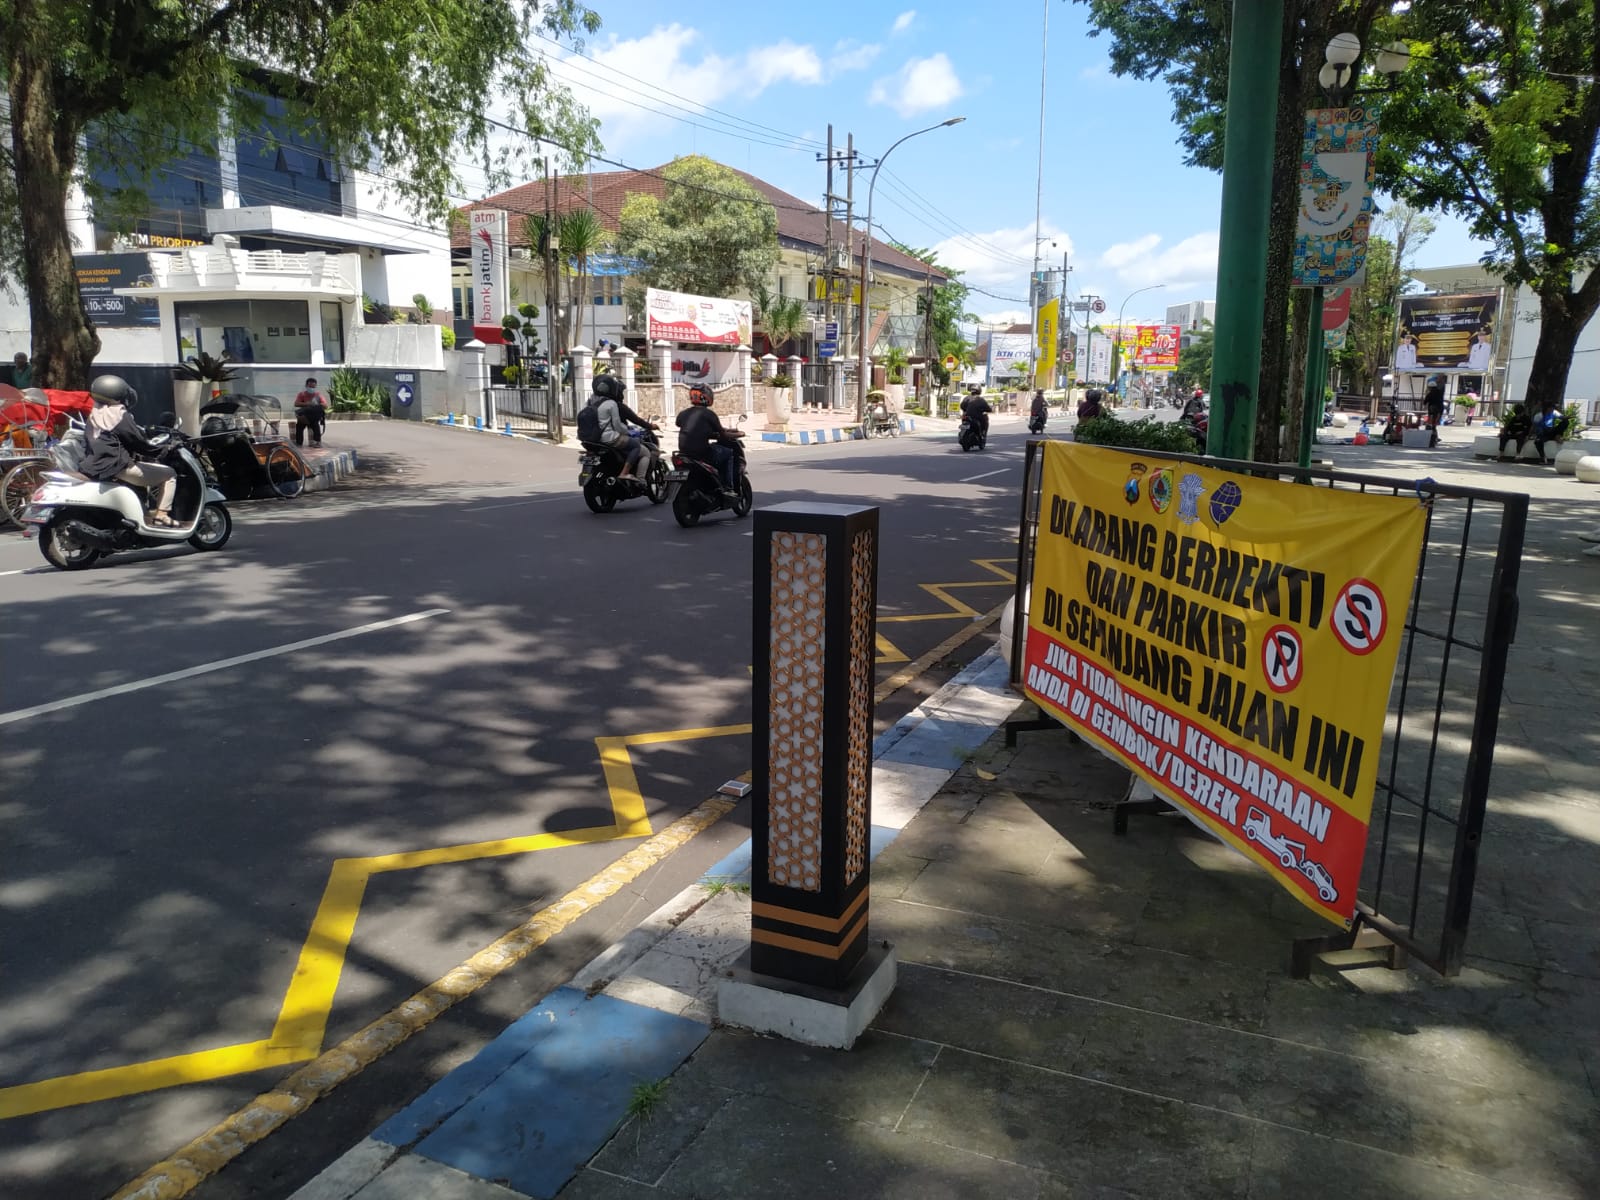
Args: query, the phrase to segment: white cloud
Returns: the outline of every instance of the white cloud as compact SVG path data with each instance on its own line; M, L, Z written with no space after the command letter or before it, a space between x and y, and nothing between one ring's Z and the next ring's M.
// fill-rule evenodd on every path
M646 140L658 140L663 132L679 123L663 114L662 109L692 120L696 105L723 107L730 97L750 98L777 84L822 85L833 63L825 70L822 58L812 46L786 40L726 54L708 48L700 30L676 23L657 27L634 39L612 35L607 41L591 43L589 60L570 56L552 56L556 74L601 124L601 138L612 153Z
M997 291L1004 296L1027 297L1027 280L1034 252L1034 225L1030 222L1022 226L975 233L964 237L953 237L940 242L934 247L940 263L963 272L963 282ZM1045 221L1040 228L1044 241L1041 247L1041 269L1058 264L1063 249L1071 253L1072 241L1061 231Z
M865 68L875 61L881 51L881 46L877 44L863 44L848 40L841 40L834 45L828 63L829 74L833 75Z
M1026 309L1005 309L989 312L981 312L977 314L979 319L978 324L986 326L1005 326L1013 324L1028 324L1031 319L1031 313Z
M916 10L907 10L898 15L892 25L892 34L898 34L905 32L913 23L917 15Z
M1101 255L1100 264L1111 269L1122 284L1131 289L1159 283L1167 285L1168 298L1175 304L1192 297L1187 293L1215 285L1219 236L1217 230L1189 236L1170 246L1162 247L1162 238L1156 234L1146 234L1132 241L1113 245Z
M869 103L889 105L902 117L910 117L919 113L938 108L963 95L965 91L947 55L941 52L926 58L909 60L894 74L876 81L869 94Z
M806 84L820 84L823 80L822 64L816 52L808 45L798 45L786 40L773 46L756 48L749 53L747 71L759 90L783 80Z

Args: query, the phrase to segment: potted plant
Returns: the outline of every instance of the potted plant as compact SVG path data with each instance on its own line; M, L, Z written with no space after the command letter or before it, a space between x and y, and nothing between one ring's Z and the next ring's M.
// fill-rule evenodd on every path
M782 428L787 425L792 406L793 380L789 375L777 371L768 380L769 387L768 400L768 427Z
M233 381L239 373L230 364L231 360L226 353L219 358L201 352L185 359L173 369L174 391L173 400L175 412L184 431L198 434L200 423L199 410L203 403L221 394L223 390L219 385Z

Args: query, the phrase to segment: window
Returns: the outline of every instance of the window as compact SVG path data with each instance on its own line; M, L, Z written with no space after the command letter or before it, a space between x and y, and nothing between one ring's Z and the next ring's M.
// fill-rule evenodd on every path
M329 364L342 363L344 359L343 348L342 309L338 302L330 301L321 301L321 315L324 361Z
M239 193L242 205L278 205L302 210L337 215L343 212L342 193L338 169L316 129L288 118L284 101L273 97L259 97L266 110L257 129L236 131L235 139Z
M180 359L201 351L216 356L226 354L240 363L283 363L310 364L309 304L302 300L276 300L254 299L178 302L174 308L180 343Z

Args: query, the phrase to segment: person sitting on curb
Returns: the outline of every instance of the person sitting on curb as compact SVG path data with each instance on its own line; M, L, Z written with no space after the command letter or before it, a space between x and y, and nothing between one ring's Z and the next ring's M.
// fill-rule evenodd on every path
M1554 456L1547 458L1545 452L1546 443L1552 441L1560 443L1564 440L1569 424L1567 417L1561 410L1556 400L1548 398L1541 401L1540 412L1534 416L1532 423L1533 437L1541 466L1553 462Z
M1532 422L1524 406L1520 403L1511 405L1504 415L1499 436L1499 459L1506 459L1506 448L1509 442L1516 440L1516 450L1513 458L1519 457L1532 427Z
M296 420L293 437L296 446L304 445L304 437L307 430L311 432L313 447L320 447L326 422L327 400L317 389L317 379L307 377L304 389L296 395L293 404Z

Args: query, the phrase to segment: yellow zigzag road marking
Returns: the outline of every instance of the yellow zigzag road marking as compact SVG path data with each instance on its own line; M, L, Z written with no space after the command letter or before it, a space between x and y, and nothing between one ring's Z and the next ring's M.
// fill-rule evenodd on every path
M949 590L1009 586L1015 585L1014 560L1002 558L980 558L971 560L976 565L992 573L997 578L972 581L918 585L925 591L946 605L946 610L932 613L880 615L877 622L880 628L887 623L920 622L960 618L975 619L982 615L964 602L949 594ZM907 662L909 657L879 632L876 661L880 663Z
M628 747L750 733L750 724L595 738L615 817L612 825L421 850L335 860L271 1035L265 1039L0 1088L0 1120L305 1061L320 1054L335 993L369 878L378 874L650 835L652 831Z

